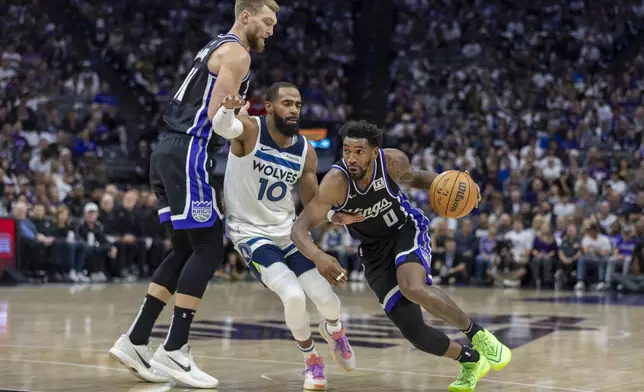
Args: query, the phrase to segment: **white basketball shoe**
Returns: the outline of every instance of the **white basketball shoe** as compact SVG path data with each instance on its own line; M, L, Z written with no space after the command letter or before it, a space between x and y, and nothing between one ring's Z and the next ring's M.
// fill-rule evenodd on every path
M176 382L183 385L193 388L211 389L217 387L219 383L217 379L207 374L198 368L192 356L189 346L186 344L181 349L172 351L166 351L162 343L154 354L151 361L152 366L162 371Z
M356 366L356 358L351 346L345 333L344 327L340 324L338 329L332 333L327 329L327 324L326 320L322 320L319 326L319 332L329 345L332 356L339 365L347 371L353 371Z
M305 360L306 367L303 372L304 378L303 390L314 391L326 391L327 387L327 381L324 372L324 363L322 358L314 354Z
M147 382L158 383L165 383L171 380L169 377L151 365L151 360L153 356L152 351L148 345L134 345L127 334L123 334L109 351L111 357L123 365L136 377Z

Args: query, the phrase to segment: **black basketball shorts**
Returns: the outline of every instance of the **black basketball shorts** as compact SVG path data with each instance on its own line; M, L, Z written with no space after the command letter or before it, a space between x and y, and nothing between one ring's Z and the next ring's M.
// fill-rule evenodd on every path
M423 216L417 219L410 217L397 232L392 233L391 239L385 239L372 244L362 244L359 249L359 255L362 263L365 267L365 277L369 286L377 297L381 305L387 313L398 303L402 297L397 280L396 271L399 266L406 262L420 262L426 270L426 281L427 285L432 285L431 266L431 241L428 233L429 227L429 220ZM412 253L417 257L409 258Z
M169 132L167 136L158 142L151 156L150 171L150 183L157 196L157 202L159 218L161 222L171 221L174 229L190 229L212 227L217 220L221 220L223 216L219 207L216 192L212 185L210 174L214 164L214 160L208 150L207 140L175 132Z

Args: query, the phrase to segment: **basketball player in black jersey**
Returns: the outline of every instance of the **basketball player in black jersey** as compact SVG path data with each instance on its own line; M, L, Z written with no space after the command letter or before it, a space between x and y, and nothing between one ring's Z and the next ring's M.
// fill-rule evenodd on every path
M216 388L219 380L202 371L196 366L187 343L192 320L207 286L223 257L223 228L218 196L212 186L211 174L214 166L214 153L239 130L232 126L235 112L243 107L249 84L250 51L263 51L264 41L272 35L279 7L274 0L235 0L236 21L230 31L212 40L197 53L192 67L167 108L163 116L169 132L158 143L151 156L150 182L158 198L159 217L171 233L172 251L155 272L142 305L129 331L120 337L110 351L111 356L127 367L138 378L151 382L165 382L171 379L193 388ZM176 292L175 307L167 338L154 354L148 344L153 325L166 304Z
M360 241L359 255L364 266L366 280L389 317L405 337L418 349L431 354L455 359L461 363L461 373L448 390L455 392L473 391L477 383L490 369L501 370L510 362L511 352L490 333L475 323L441 290L433 286L430 269L431 255L428 218L418 209L412 207L406 196L399 188L399 183L427 191L437 174L413 169L404 153L395 149L379 149L381 134L376 126L363 121L345 123L341 130L343 141L343 158L324 177L313 200L307 204L292 227L291 239L301 253L314 262L323 276L332 283L345 282L347 276L336 259L320 250L310 237L309 229L337 211L361 214L365 220L347 226L351 236ZM455 341L451 341L444 333L425 324L421 312L421 306L435 316L460 329L472 340L474 347L463 346Z

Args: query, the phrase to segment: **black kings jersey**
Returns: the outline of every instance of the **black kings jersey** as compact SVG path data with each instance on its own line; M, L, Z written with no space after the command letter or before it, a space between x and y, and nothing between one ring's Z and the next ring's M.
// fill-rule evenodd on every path
M233 42L243 45L241 40L233 34L222 34L211 41L199 51L194 60L192 67L163 114L163 119L168 125L171 131L188 134L198 138L210 139L211 131L211 122L207 115L208 107L211 93L214 87L217 75L210 72L208 68L208 60L212 52L225 43ZM247 74L240 87L239 94L245 99L249 86L249 74Z
M375 163L375 167L371 181L365 190L361 190L350 177L346 166L343 160L338 161L332 168L340 170L346 175L349 184L343 205L334 207L336 211L361 214L365 217L364 221L346 226L352 237L367 245L393 238L392 234L411 220L415 221L417 227L428 227L429 221L419 209L412 207L407 197L395 182L388 177L383 149L380 149Z

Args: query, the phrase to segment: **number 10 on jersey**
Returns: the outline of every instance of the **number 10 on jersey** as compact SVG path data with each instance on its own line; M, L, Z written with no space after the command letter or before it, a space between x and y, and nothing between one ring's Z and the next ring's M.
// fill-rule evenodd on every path
M280 201L286 196L287 188L286 184L280 181L272 184L268 186L268 180L265 178L259 178L260 186L258 194L258 200L263 200L265 196L269 201L274 202Z

